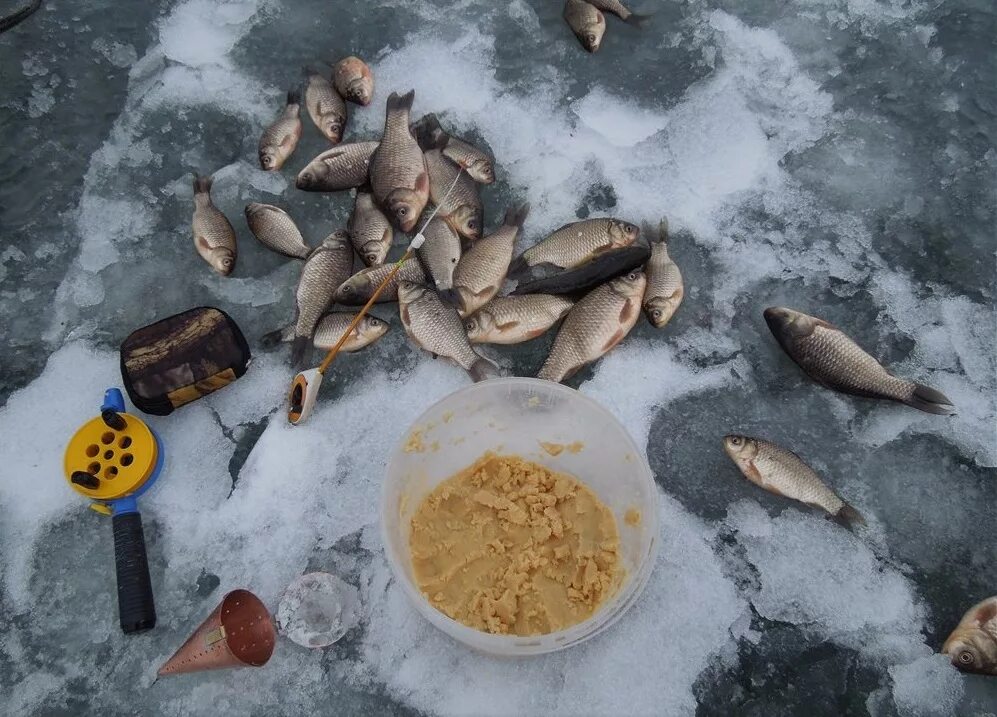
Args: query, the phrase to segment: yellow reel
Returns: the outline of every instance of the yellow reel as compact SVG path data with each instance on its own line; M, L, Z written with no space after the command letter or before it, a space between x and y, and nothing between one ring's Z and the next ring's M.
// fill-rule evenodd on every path
M64 470L66 479L72 489L89 499L97 501L110 501L137 493L156 470L159 457L158 442L149 427L138 417L125 413L119 413L125 424L122 430L111 429L100 416L95 417L78 429L66 448L64 459ZM96 478L97 487L88 487L72 480L75 472L85 472Z

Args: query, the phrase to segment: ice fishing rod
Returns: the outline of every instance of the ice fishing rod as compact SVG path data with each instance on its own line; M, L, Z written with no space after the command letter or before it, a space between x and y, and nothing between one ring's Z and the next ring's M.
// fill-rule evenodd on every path
M382 282L377 287L370 298L353 319L337 342L329 351L318 367L300 372L293 379L288 399L287 420L293 425L297 425L305 421L312 413L319 389L326 371L354 330L401 268L404 263L412 257L425 241L424 231L428 225L436 216L442 203L447 199L455 187L464 168L460 166L457 174L444 196L412 240L405 252Z

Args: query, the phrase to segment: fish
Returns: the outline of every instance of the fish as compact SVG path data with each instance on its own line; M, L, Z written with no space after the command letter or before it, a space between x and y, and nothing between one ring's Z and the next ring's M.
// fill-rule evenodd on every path
M606 28L605 18L602 12L591 4L582 0L566 0L563 10L563 17L574 34L585 50L594 54L600 47Z
M309 114L316 127L332 144L337 144L342 140L348 117L348 113L346 103L329 81L322 75L314 71L309 71L305 93L305 103Z
M260 243L269 249L288 257L305 259L311 252L311 248L307 246L300 231L291 217L286 211L273 205L258 203L250 203L245 208L245 214L250 230Z
M328 351L338 342L356 315L345 311L325 314L319 321L315 329L312 344L317 349ZM350 353L358 351L376 342L387 333L390 324L368 313L351 332L349 337L340 350ZM280 343L294 341L294 324L262 336L261 343L267 348L272 348Z
M454 272L461 258L461 244L459 236L445 219L437 216L430 221L422 232L426 240L417 251L419 259L422 263L426 274L435 288L448 302L456 304L459 298L453 288Z
M632 270L645 265L651 256L651 249L642 243L637 242L630 246L607 251L597 256L592 260L573 269L562 269L549 264L541 264L527 269L525 274L518 275L516 288L510 293L517 295L540 293L555 294L571 294L587 290Z
M261 168L267 171L278 171L294 151L302 132L302 126L300 118L300 93L297 89L288 90L286 105L280 116L264 132L259 143L258 152Z
M375 198L386 214L402 231L409 232L414 228L429 198L429 178L423 153L409 129L409 116L414 97L414 89L405 95L391 94L387 100L384 130L381 142L371 160L370 169L370 182Z
M986 599L972 607L965 614L955 629L946 640L941 651L949 656L953 665L963 671L997 676L997 595Z
M445 218L458 234L473 241L481 237L483 217L483 206L478 185L466 172L462 172L456 164L442 155L438 148L425 152L426 165L429 175L429 197L439 209L438 216Z
M646 284L646 277L642 271L635 270L594 289L574 305L566 316L556 337L549 355L538 373L538 378L559 382L566 380L587 364L597 360L610 351L630 332L640 316L640 303Z
M679 268L669 256L667 244L668 236L668 221L662 218L655 238L651 238L654 233L648 226L644 231L651 244L651 256L645 267L647 278L647 286L643 301L643 308L650 323L657 328L663 328L675 313L684 296L684 288L683 279Z
M431 113L423 117L410 128L420 145L424 150L439 149L443 155L465 170L474 181L483 184L492 184L495 180L494 165L492 157L468 142L446 132L442 127L436 115Z
M545 294L532 294L527 296L507 296L493 299L465 319L465 327L469 340L473 343L515 344L527 341L542 335L567 314L574 304L571 300L561 296Z
M367 268L355 274L338 287L333 296L334 303L350 306L359 306L366 303L380 284L390 273L395 265L395 262ZM399 281L409 281L415 283L423 283L427 280L424 271L419 261L415 259L410 259L404 262L400 270L391 280L379 296L377 303L397 301L397 289Z
M372 73L368 65L360 59L354 56L349 56L338 61L333 67L333 83L338 93L347 100L363 106L369 105L373 98L374 84Z
M473 313L496 296L506 276L509 264L512 258L515 243L529 211L529 204L516 207L509 207L503 223L495 232L475 243L463 254L453 272L453 288L457 292L459 301L458 305L459 313L463 316Z
M235 231L228 219L212 202L210 191L213 181L213 177L195 175L193 183L195 209L192 218L193 242L198 253L220 276L228 276L234 269L237 257L237 247Z
M790 498L824 510L830 517L847 526L866 523L861 514L837 495L831 488L826 485L819 475L796 454L767 441L742 435L726 435L723 440L725 451L747 479L772 493Z
M367 182L371 159L380 144L375 141L360 142L343 144L320 154L301 170L296 179L296 187L304 191L325 192L341 191L361 186Z
M566 224L552 232L549 236L527 250L513 262L510 268L510 278L515 278L530 268L543 264L550 264L557 268L568 269L577 267L610 250L632 245L640 235L640 228L627 222L610 218L596 218Z
M42 0L31 0L28 4L21 8L7 15L0 16L0 33L8 31L25 20L37 11L42 4Z
M434 356L440 356L449 359L467 371L475 382L495 377L499 374L497 366L477 353L469 342L461 320L454 306L441 300L435 291L424 285L404 281L399 283L398 292L400 318L407 334L414 343Z
M650 15L639 15L632 12L619 0L585 0L591 5L603 12L608 12L618 17L625 22L631 25L639 26L649 19Z
M315 249L305 262L295 293L296 313L293 332L292 361L296 366L301 366L309 343L312 339L317 325L332 300L335 291L351 274L353 263L353 252L346 230L336 230L324 239L321 246Z
M383 264L392 245L394 233L390 222L376 205L371 194L358 191L355 198L354 207L348 226L349 235L354 248L366 265L373 266Z
M939 391L918 383L893 376L877 360L867 353L837 327L821 319L785 307L770 307L764 310L765 321L782 348L807 375L825 387L851 395L897 401L925 412L940 415L950 415L955 411L952 402Z

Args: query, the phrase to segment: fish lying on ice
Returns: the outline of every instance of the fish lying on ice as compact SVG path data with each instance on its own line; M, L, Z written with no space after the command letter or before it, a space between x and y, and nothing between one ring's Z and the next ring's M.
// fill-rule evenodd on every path
M606 23L603 13L593 5L583 0L566 0L563 10L563 17L571 30L586 51L593 54L599 50L606 29Z
M542 294L533 294L522 296L510 296L495 298L465 319L465 327L469 340L473 343L516 344L530 340L543 334L568 313L574 302L561 296Z
M348 117L346 103L329 81L322 75L314 71L309 71L305 93L305 103L309 114L316 127L332 144L337 144L342 140Z
M392 244L394 233L390 222L376 205L371 194L358 191L355 198L354 207L348 226L350 239L356 251L367 266L376 266L384 263Z
M467 239L476 240L481 236L483 217L483 206L479 191L479 185L465 172L461 172L455 163L443 156L439 149L431 149L424 154L429 177L429 191L432 202L440 208L437 216L446 219L456 232Z
M264 132L260 140L258 150L259 159L262 169L269 171L278 171L294 151L302 132L302 126L300 118L300 92L294 88L287 93L286 105L281 114Z
M355 317L355 314L347 312L335 312L324 315L317 324L313 336L312 345L317 349L328 351L336 344ZM340 350L347 352L355 352L373 344L386 334L389 328L388 323L368 313L353 330ZM293 341L295 326L293 324L265 335L260 339L264 347L271 348L279 344Z
M311 251L294 221L286 211L273 205L258 203L251 203L245 207L245 214L249 228L258 241L270 250L292 258L306 258Z
M657 328L663 328L674 314L683 299L684 291L683 279L679 268L669 256L667 243L668 239L668 223L663 218L656 233L647 226L644 232L651 244L651 256L645 268L647 276L647 285L643 301L643 308L651 324Z
M472 144L449 133L444 130L435 114L428 114L412 125L411 130L424 150L439 149L443 155L465 170L474 181L483 184L491 184L495 181L494 162L492 157Z
M333 302L347 306L360 306L368 301L382 281L389 276L395 264L393 262L378 266L370 267L362 270L345 281L334 291ZM397 301L397 289L399 281L407 281L415 283L424 283L427 278L419 260L412 258L404 262L398 273L390 280L378 297L377 303Z
M645 244L638 242L630 246L605 251L586 263L572 269L563 269L550 264L542 264L526 269L524 273L517 274L517 287L512 291L512 295L543 294L573 294L587 290L645 265L651 256L651 251Z
M614 249L632 245L641 234L638 227L630 223L610 218L597 218L569 223L559 228L519 256L510 267L510 278L516 278L530 268L545 264L564 269L575 268L593 259L600 254Z
M293 332L292 363L297 366L301 365L320 318L325 314L335 291L351 274L353 263L353 252L347 233L343 230L338 230L329 235L309 256L305 262L295 293L296 313Z
M363 106L369 105L373 98L374 86L373 75L368 65L362 60L354 56L349 56L337 62L333 68L333 84L340 95L347 100Z
M941 652L949 656L953 665L964 671L997 676L997 595L986 599L972 607L965 614L955 629L945 641Z
M370 182L375 199L395 225L403 231L408 232L414 228L429 198L429 178L423 153L409 129L409 118L414 96L414 90L404 95L392 93L387 100L384 130L380 144L371 159L370 168Z
M490 235L474 243L461 257L453 273L453 287L459 297L459 309L462 316L471 314L490 301L499 291L506 276L512 257L515 243L529 211L529 204L518 207L510 207L507 212L503 224Z
M219 275L228 276L234 269L237 257L236 235L231 224L222 212L213 204L210 194L213 179L209 176L196 176L193 183L195 208L192 219L193 242L198 253Z
M301 170L296 179L296 187L304 191L325 192L341 191L362 186L368 181L370 161L379 144L375 141L366 141L339 145L318 155Z
M454 272L461 258L461 244L459 236L445 219L438 216L429 221L422 233L426 239L417 252L419 260L422 264L434 287L448 302L456 304L458 300L454 287Z

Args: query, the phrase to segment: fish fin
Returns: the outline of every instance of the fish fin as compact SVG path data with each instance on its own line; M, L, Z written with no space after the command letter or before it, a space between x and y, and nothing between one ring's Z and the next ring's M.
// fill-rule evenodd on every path
M542 328L538 328L528 332L525 335L529 341L531 339L537 338L545 333L546 333L547 329Z
M603 346L601 350L605 353L611 350L622 341L626 334L625 330L621 328L617 330Z
M813 317L815 325L829 330L837 331L841 331L841 329L835 325L823 319Z
M194 239L196 247L205 251L211 251L213 248L204 236L200 235L196 235Z
M291 359L292 365L298 368L302 368L307 357L308 349L311 342L308 337L300 336L295 336L292 344Z
M641 28L647 24L653 16L650 14L638 14L632 13L623 21L626 23L634 27Z
M296 88L292 88L288 90L287 94L286 105L296 104L300 104L301 96L300 89Z
M409 310L407 305L399 304L399 309L400 319L403 325L408 332L408 327L410 323L410 319Z
M467 370L474 382L479 382L493 378L501 377L502 373L498 366L484 358L480 358L471 365L471 367Z
M834 516L829 516L835 521L851 529L858 525L865 525L866 522L863 516L853 507L846 503L842 507Z
M507 226L514 226L521 229L530 211L530 203L525 203L517 207L513 206L508 208L504 220L503 224Z
M669 223L666 217L662 217L659 223L658 227L653 227L649 222L642 222L641 236L646 238L649 243L663 242L667 244Z
M498 330L503 331L514 328L519 325L519 321L513 320L502 324L498 324L496 327Z
M293 146L297 141L292 134L288 134L280 141L279 146L287 148Z
M783 496L784 494L776 488L766 484L758 468L754 465L753 461L749 461L746 465L742 467L742 471L747 478L754 483L777 495Z
M629 323L632 319L640 310L639 304L628 298L621 310L619 317L620 322L624 324Z
M209 193L213 183L213 177L209 175L204 176L195 174L195 177L193 183L193 189L195 194L202 193Z
M414 190L416 193L429 195L429 176L427 172L421 172L417 178L415 183Z
M597 255L605 253L614 249L615 247L611 241L603 245L594 249L593 254Z
M387 112L396 111L407 111L411 109L414 101L414 89L403 95L400 95L394 92L388 97L386 106Z
M974 614L974 619L981 625L985 624L997 616L997 603L990 601L981 606Z
M260 340L261 346L265 349L272 349L277 346L282 342L284 331L284 329L278 329L263 335Z
M515 258L510 264L507 274L509 278L514 278L515 275L524 273L529 269L529 265L524 255Z
M951 401L942 393L934 389L924 385L916 383L911 396L904 401L905 404L925 412L940 415L950 415L954 414L954 407Z

